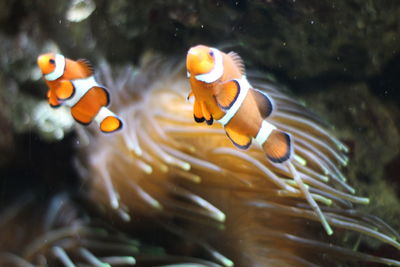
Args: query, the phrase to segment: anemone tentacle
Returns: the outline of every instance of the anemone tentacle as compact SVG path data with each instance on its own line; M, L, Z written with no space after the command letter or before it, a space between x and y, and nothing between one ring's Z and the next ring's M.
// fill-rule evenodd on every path
M364 260L399 265L398 261L376 257L353 251L344 240L344 235L369 236L400 249L400 244L391 237L398 235L376 220L369 220L365 214L354 211L357 204L368 204L368 198L356 196L341 169L348 164L347 147L330 133L325 122L274 84L258 75L249 74L248 79L254 87L269 94L277 108L268 121L294 136L294 156L290 161L290 169L268 161L259 146L253 144L247 151L240 151L232 145L221 126L215 124L211 126L198 124L193 121L192 104L186 100L189 86L181 63L162 59L158 57L146 58L139 70L128 67L113 80L112 69L104 63L100 73L105 83L110 82L117 88L113 93L113 108L125 121L125 127L111 138L92 131L89 135L89 144L81 147L81 172L89 183L90 199L107 213L117 215L121 208L133 218L143 218L157 221L166 228L178 229L181 237L201 246L215 262L227 265L231 259L238 266L251 266L270 262L286 264L295 262L300 265L340 261L345 263ZM327 252L327 259L313 258L313 248ZM335 234L330 237L321 234L321 222L329 233L331 225ZM221 261L219 250L227 251L226 259ZM206 248L209 243L216 244L211 248ZM272 253L262 253L263 248ZM238 244L234 248L230 243Z

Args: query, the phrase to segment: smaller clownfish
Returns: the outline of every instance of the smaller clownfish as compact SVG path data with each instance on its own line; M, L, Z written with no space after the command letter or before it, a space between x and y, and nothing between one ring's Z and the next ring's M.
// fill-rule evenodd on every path
M81 59L76 61L66 58L60 54L49 53L38 56L37 63L49 88L47 95L50 106L55 108L61 105L65 105L71 108L71 113L74 119L81 124L88 125L94 120L98 124L101 131L107 133L113 132L122 128L123 124L120 118L107 108L110 102L108 90L103 86L98 84L93 75L93 69L91 65L88 61Z
M210 125L216 120L223 125L227 135L235 146L242 149L247 149L251 144L253 138L262 147L268 159L275 163L282 163L288 160L292 154L292 143L291 136L287 133L278 129L273 125L265 120L272 112L274 108L272 99L264 92L253 88L247 80L245 75L245 71L243 62L239 55L233 52L227 54L222 52L217 49L200 45L191 48L188 52L186 61L187 73L192 90L188 97L195 96L194 109L194 120L199 123L206 121Z

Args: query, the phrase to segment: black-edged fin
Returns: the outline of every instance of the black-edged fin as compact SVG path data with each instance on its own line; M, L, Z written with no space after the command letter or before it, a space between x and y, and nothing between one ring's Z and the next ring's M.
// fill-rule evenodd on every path
M94 69L92 65L88 60L84 59L78 59L77 62L84 70L85 71L85 75L89 76L93 75L94 71Z
M58 108L62 105L60 104L56 104L56 105L49 103L50 107L53 108Z
M105 106L108 107L110 104L110 95L107 88L102 86L97 86L102 89L103 89L104 92L106 96L106 102Z
M240 56L236 53L232 51L228 53L228 57L229 55L235 64L239 69L242 75L245 75L245 69L243 61Z
M272 99L264 92L257 89L252 89L251 91L253 95L261 115L264 119L270 116L272 112L274 109L274 105Z
M273 130L271 134L263 145L264 152L265 152L267 157L271 162L278 163L282 163L290 159L292 152L292 143L291 136L287 133L280 130Z
M232 80L219 85L223 88L218 89L219 92L215 97L217 103L222 109L226 110L230 108L234 103L239 95L240 91L240 86L238 82L234 80Z
M82 125L86 125L85 126L89 125L92 121L92 120L87 121L83 121L80 117L78 113L77 115L77 112L74 112L72 108L71 110L71 114L74 120L78 123Z
M246 149L250 146L252 142L252 138L246 135L239 133L236 131L232 130L229 126L225 126L225 130L227 135L235 146L241 149Z
M61 102L59 102L56 96L52 90L53 89L49 89L47 93L48 102L51 107L53 108L57 108L61 106Z
M104 133L112 133L122 129L123 125L123 123L121 119L117 116L113 115L114 116L108 116L102 120L102 121L99 126L100 130Z
M205 121L205 118L204 118L201 105L199 101L195 100L194 102L193 111L193 115L194 119L197 123L201 123Z
M214 120L213 119L212 115L209 111L205 102L204 101L198 102L196 101L199 105L201 107L201 111L202 115L205 119L207 124L210 125L212 125ZM195 107L196 109L196 105L195 103Z
M212 125L214 121L213 117L212 116L211 114L210 119L206 120L206 122L208 125Z
M200 123L204 122L205 120L205 118L203 117L199 118L195 116L197 115L194 114L193 115L195 122Z

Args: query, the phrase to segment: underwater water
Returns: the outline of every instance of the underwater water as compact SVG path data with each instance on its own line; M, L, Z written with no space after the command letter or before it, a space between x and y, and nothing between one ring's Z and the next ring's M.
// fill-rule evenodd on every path
M242 1L155 1L97 0L45 1L7 0L0 3L0 222L0 266L341 266L400 266L400 134L400 78L400 4L395 1L302 1L296 0ZM196 123L193 118L194 101L186 99L191 89L185 65L188 49L199 44L214 47L225 53L234 51L241 57L249 83L272 98L274 112L265 120L291 135L293 153L288 165L270 162L256 142L245 151L234 146L219 123ZM102 133L96 123L82 125L74 120L69 107L50 108L46 95L48 88L37 62L38 56L46 53L59 53L72 60L85 59L91 62L97 82L107 88L111 101L109 109L122 119L123 128L115 133ZM77 70L77 65L67 65L64 71Z

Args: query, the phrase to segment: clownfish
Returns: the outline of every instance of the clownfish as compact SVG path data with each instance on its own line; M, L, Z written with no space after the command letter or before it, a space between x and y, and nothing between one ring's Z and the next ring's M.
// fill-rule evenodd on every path
M71 113L74 119L81 124L88 125L94 120L98 124L101 131L108 133L116 131L122 128L123 124L120 118L107 108L110 102L109 94L106 88L98 83L94 77L93 73L93 69L91 65L88 61L81 59L76 61L66 58L60 54L49 53L38 56L37 62L46 83L49 89L47 93L48 101L51 107L55 108L61 105L65 105L71 108Z
M246 78L244 65L242 60L239 55L234 52L224 53L217 49L201 45L193 47L188 51L186 60L187 74L192 89L189 94L188 99L193 96L195 97L193 112L195 121L199 123L206 121L210 126L215 120L223 125L227 135L235 146L241 149L247 149L251 144L253 138L262 147L267 157L271 162L278 163L282 163L288 160L292 154L292 144L291 135L278 129L272 124L264 120L269 117L274 109L274 105L272 100L266 93L252 87Z

